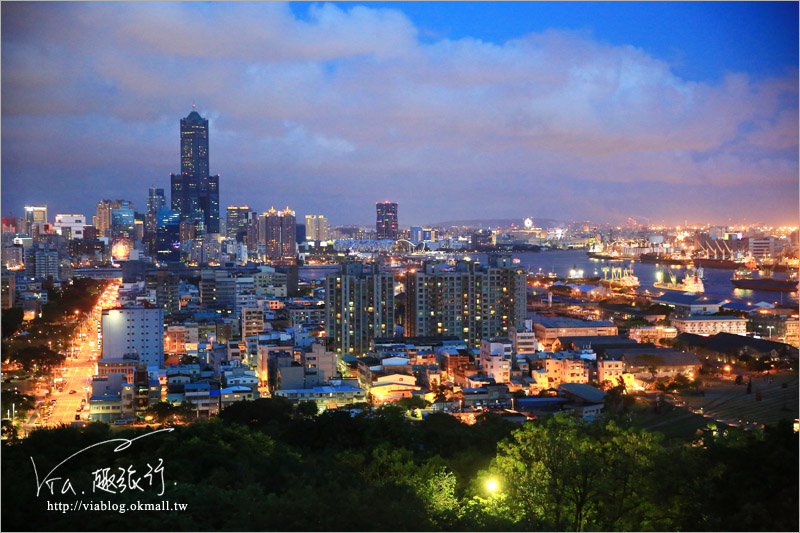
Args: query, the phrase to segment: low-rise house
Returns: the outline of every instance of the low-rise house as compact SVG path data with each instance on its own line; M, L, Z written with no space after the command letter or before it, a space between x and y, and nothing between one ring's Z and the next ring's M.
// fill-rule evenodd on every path
M275 391L275 395L285 397L294 403L298 403L302 401L312 401L316 402L319 410L343 408L351 404L365 402L367 398L367 393L364 389L347 385L329 385L325 386L318 386L307 389L288 389Z
M221 403L223 409L228 406L239 401L251 401L257 398L252 389L244 386L233 386L220 389Z

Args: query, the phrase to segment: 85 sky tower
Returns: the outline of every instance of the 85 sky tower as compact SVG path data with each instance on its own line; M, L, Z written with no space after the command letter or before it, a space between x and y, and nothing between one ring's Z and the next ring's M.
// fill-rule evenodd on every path
M181 147L181 175L171 174L171 200L172 210L180 213L181 220L194 220L197 229L205 233L219 233L219 175L209 176L209 144L208 121L193 110L188 116L180 121Z

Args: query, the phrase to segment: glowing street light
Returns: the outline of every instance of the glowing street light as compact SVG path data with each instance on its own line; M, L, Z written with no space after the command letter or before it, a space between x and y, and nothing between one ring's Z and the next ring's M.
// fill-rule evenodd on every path
M490 480L487 484L488 489L493 493L497 488L497 484L496 481L492 480Z

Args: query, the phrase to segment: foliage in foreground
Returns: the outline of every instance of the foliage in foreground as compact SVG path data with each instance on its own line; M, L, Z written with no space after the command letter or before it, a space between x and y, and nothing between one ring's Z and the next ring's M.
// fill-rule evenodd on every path
M153 430L131 429L115 431L103 424L90 424L86 429L64 428L37 431L24 441L3 445L2 528L8 530L163 530L167 523L170 530L398 531L403 530L731 530L797 530L798 480L797 436L787 424L756 432L732 431L725 435L708 436L693 446L664 446L659 436L606 421L591 424L563 415L517 427L491 414L470 427L445 414L435 414L412 426L397 409L382 409L377 416L350 416L348 412L299 413L287 402L275 399L234 404L218 419L175 427L172 432L145 437L120 453L113 453L114 444L99 446L77 456L58 471L87 496L36 495L30 456L36 460L41 475L74 452L102 440L140 435ZM91 494L94 471L102 467L136 469L140 475L161 458L164 466L164 494L159 496L160 486L115 494ZM119 503L168 501L189 504L187 512L48 512L46 500L73 502L78 499ZM494 494L487 489L488 480L498 483Z

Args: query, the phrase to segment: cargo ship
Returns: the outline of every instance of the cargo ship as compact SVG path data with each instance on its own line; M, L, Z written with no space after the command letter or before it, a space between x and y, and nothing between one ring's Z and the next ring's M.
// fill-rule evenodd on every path
M728 259L697 258L693 258L693 262L695 266L701 266L705 268L712 268L734 270L741 268L743 263Z
M662 281L663 276L661 272L657 272L658 282L654 283L655 288L685 292L698 293L704 293L704 286L701 278L702 274L692 269L688 269L685 278L679 284L674 273L670 270L668 274L669 281Z
M760 277L756 278L749 276L749 273L744 273L737 271L731 279L731 282L736 288L762 291L785 292L798 292L798 281L796 278L786 279L775 279L768 275L764 277Z
M644 253L639 256L639 260L643 263L654 263L668 265L688 265L692 264L692 259L687 257L658 253Z

